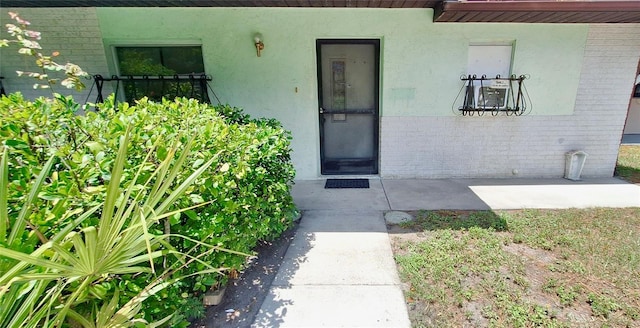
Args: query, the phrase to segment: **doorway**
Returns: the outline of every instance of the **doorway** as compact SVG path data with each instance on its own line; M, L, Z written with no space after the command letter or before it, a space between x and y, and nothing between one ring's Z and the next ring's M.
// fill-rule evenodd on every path
M380 40L329 40L323 39L316 42L318 79L321 174L326 175L347 175L378 174L379 143L378 138L379 116L379 74Z

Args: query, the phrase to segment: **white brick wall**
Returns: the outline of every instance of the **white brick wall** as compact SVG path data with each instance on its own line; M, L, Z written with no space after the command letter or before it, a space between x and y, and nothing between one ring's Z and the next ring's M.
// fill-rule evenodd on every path
M589 154L583 172L584 177L610 177L613 173L636 70L640 56L640 24L596 24L590 26L580 82L574 114L566 116L541 116L533 115L517 117L498 116L466 117L381 117L381 176L390 178L488 177L561 177L564 173L564 152L576 149L584 150ZM519 172L513 176L513 169Z
M103 43L95 8L1 8L0 13L0 22L2 22L1 38L10 38L6 32L5 24L11 22L7 12L16 12L24 19L31 23L30 29L42 32L42 39L40 43L45 54L50 54L54 51L59 51L61 55L54 60L62 64L70 62L78 65L90 74L100 74L108 76L108 70ZM17 77L15 70L33 71L37 69L32 59L26 56L18 54L16 45L8 48L0 48L0 75L4 76L3 84L7 92L21 91L26 98L32 99L41 96L51 96L50 90L33 90L34 79L23 77ZM73 95L76 100L81 103L85 102L93 81L85 80L86 90L80 92L60 86L54 89L57 93ZM103 96L112 93L111 87L106 82ZM88 101L93 102L97 94L94 89Z

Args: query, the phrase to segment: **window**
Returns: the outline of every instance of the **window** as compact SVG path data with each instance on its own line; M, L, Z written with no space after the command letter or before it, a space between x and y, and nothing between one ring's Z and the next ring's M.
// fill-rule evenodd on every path
M499 75L505 78L509 77L511 69L512 45L471 44L468 50L468 75L475 75L478 77L485 75L489 78L493 78Z
M502 80L497 80L497 77L504 78L509 78L511 69L512 44L470 44L468 51L468 75L472 77L475 75L478 79L473 85L473 89L468 89L465 108L496 109L503 109L507 107L508 94L509 90L509 83ZM486 80L481 79L486 76Z
M115 48L119 73L123 77L122 84L126 100L130 102L145 96L157 102L163 98L187 97L199 99L205 102L209 102L205 79L196 78L205 74L201 46L120 46Z
M529 112L531 108L528 94L523 84L528 75L521 75L517 76L511 72L511 66L513 47L513 42L498 44L486 44L482 43L469 45L467 63L467 74L460 78L464 83L456 99L456 104L461 94L463 94L462 103L458 108L460 114L472 116L477 114L481 116L488 111L495 117L501 113L519 116Z

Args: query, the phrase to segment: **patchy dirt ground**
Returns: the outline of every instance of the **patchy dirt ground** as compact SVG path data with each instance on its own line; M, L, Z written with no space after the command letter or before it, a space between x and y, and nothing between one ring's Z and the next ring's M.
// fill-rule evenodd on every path
M245 327L250 327L258 312L278 271L284 256L294 236L298 223L296 222L293 227L284 232L278 239L272 242L264 242L256 248L257 256L246 270L240 274L238 279L230 281L221 304L207 307L205 318L191 325L192 328Z
M623 315L622 311L613 311L604 317L595 313L584 295L592 291L610 288L602 281L596 281L588 277L561 269L566 261L564 255L541 249L533 248L521 243L505 242L501 247L504 252L517 261L517 266L503 267L490 276L471 274L461 279L461 288L465 290L476 289L474 296L448 308L444 308L437 302L418 300L407 297L407 305L412 324L417 327L443 326L442 315L448 311L446 325L450 324L461 327L471 327L506 326L500 323L501 318L487 316L486 309L495 306L495 291L488 287L487 280L498 279L507 281L507 289L523 291L511 295L521 295L520 304L528 304L544 310L545 316L553 321L561 327L600 327L604 326L619 327L640 327L640 321L631 320ZM394 254L405 254L406 248L400 246L409 243L419 243L434 238L435 231L419 231L397 225L387 225ZM567 290L558 292L558 286L549 285L554 281L560 282L580 288L573 301L563 303L559 296L571 296ZM504 240L509 240L510 232L495 232L505 237ZM411 283L405 282L405 296L412 287Z

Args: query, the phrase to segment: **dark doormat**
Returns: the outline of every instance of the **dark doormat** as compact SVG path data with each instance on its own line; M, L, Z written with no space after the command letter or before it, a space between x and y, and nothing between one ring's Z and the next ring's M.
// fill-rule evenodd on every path
M327 179L324 189L328 189L351 188L369 188L369 179Z

